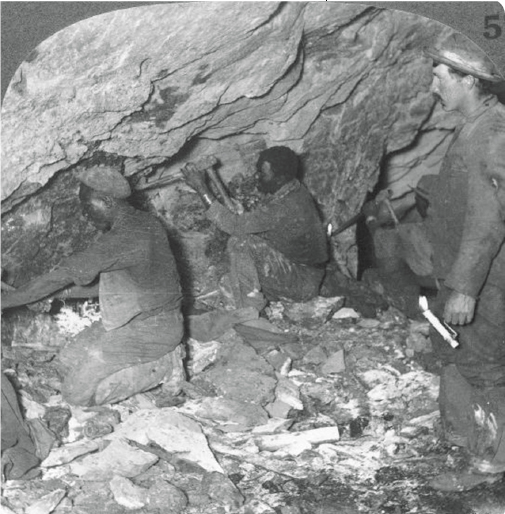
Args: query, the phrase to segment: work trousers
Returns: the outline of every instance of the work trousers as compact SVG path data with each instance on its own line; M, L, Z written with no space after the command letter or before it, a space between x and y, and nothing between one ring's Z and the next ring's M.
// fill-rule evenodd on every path
M498 472L505 471L505 292L503 287L486 283L479 296L473 321L466 325L454 327L458 334L459 348L453 349L434 329L430 329L430 336L435 350L443 362L439 400L442 423L449 439L458 441L470 451L476 465L481 471ZM425 285L431 271L431 246L423 231L422 224L406 224L394 230L379 229L374 236L379 252L378 262L387 265L390 272L401 263L405 263L417 278L419 285ZM438 281L440 288L430 308L442 320L445 304L452 291L444 285L442 281Z
M1 381L1 429L2 475L7 479L21 479L26 478L35 467L39 465L40 461L37 455L37 451L36 446L31 437L29 427L23 418L16 393L8 378L2 372Z
M325 273L324 269L296 263L287 258L284 254L274 249L263 239L255 235L248 235L243 237L231 236L228 242L228 252L230 260L230 279L233 296L237 308L254 307L260 310L265 306L268 300L288 299L299 302L307 301L317 296Z
M445 365L441 375L441 382L439 400L443 425L450 438L454 436L461 439L463 445L467 447L482 471L498 472L505 471L505 293L495 286L487 283L481 293L474 318L470 324L454 327L458 334L459 347L454 349L444 341L436 331L432 330L430 335L434 348ZM442 318L445 302L452 291L443 285L432 307L435 314ZM490 319L492 312L483 309L489 302L493 303L493 310L502 309L501 316Z
M106 332L101 322L96 322L78 334L75 340L61 351L59 358L64 376L62 387L62 398L71 405L88 406L99 405L121 401L133 395L153 388L162 383L168 382L176 389L175 381L182 383L184 376L182 364L183 352L179 345L183 336L183 318L179 310L160 312L144 319L134 318L124 326Z

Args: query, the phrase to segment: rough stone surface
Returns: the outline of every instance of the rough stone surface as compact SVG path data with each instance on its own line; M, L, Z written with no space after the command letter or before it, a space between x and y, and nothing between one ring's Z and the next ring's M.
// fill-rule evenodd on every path
M331 320L323 324L318 319L294 322L287 317L274 321L278 328L298 335L303 353L319 347L327 356L344 349L346 357L346 370L329 376L322 373L321 367L303 359L294 362L291 371L276 376L288 378L299 389L303 412L284 404L292 411L289 419L271 419L265 424L246 431L224 431L222 423L198 415L196 408L206 397L212 406L212 398L194 388L191 398L167 411L152 406L142 407L137 397L97 412L73 408L71 421L82 424L113 411L120 416L113 433L95 440L100 446L110 440L130 440L112 459L106 449L67 464L43 469L41 478L24 481L5 481L1 502L19 514L55 490L65 490L67 495L54 510L54 514L125 514L126 508L122 504L134 505L135 498L143 498L143 491L133 488L140 496L113 495L107 484L114 476L114 471L106 478L92 466L85 480L71 471L79 461L81 472L91 456L107 465L113 459L116 470L132 458L125 448L159 458L157 462L130 479L133 484L148 492L148 505L132 512L161 512L168 514L252 514L282 512L432 512L436 514L457 514L471 509L492 514L502 513L505 495L504 484L486 490L486 504L482 504L482 489L455 496L453 503L440 502L440 495L426 488L426 481L441 472L460 469L467 457L461 449L439 440L438 381L436 374L440 366L434 353L408 352L411 334L425 335L427 322L410 322L397 311L391 310L380 315L374 324L356 323L352 320ZM187 445L174 434L183 415L202 429L196 433L216 457L224 473L206 470L187 454ZM34 348L15 347L8 352L16 357L18 378L22 388L41 389L40 375L51 363ZM48 400L36 400L41 405L31 407L27 413L63 404L55 386L46 383L45 387L54 391ZM341 437L335 442L307 439L311 434L336 428ZM69 425L69 435L57 430L65 447L78 431ZM241 387L250 389L256 385L244 381ZM227 358L229 354L221 353L218 359Z
M222 469L209 449L204 435L199 424L187 417L170 408L155 410L140 410L131 415L111 437L120 439L125 438L136 442L142 445L147 445L154 442L168 452L183 452L185 459L196 463L208 471L215 471L222 472Z
M341 350L329 356L328 360L322 365L321 370L324 374L339 373L345 371L345 363L344 352L345 351Z
M209 391L213 391L215 396L223 396L234 401L253 403L263 406L273 400L276 383L273 367L264 359L258 355L253 348L241 342L239 337L231 330L225 337L220 338L223 344L219 349L215 365L194 377L193 382ZM244 384L254 384L254 387L244 388Z
M2 112L2 178L4 262L15 286L27 278L27 269L48 270L67 253L89 239L89 229L79 222L75 202L71 199L75 185L72 170L93 162L117 162L133 181L175 173L187 160L214 153L222 163L220 171L226 182L239 174L248 177L256 151L264 145L285 144L301 154L305 180L320 206L324 220L337 225L358 211L368 191L372 190L390 157L423 142L414 163L436 168L437 160L424 157L442 144L452 127L438 128L429 124L433 101L428 91L431 68L419 49L444 32L438 23L414 15L355 4L317 3L212 2L179 4L170 3L125 9L90 18L58 32L35 49L17 71L6 94ZM178 209L177 196L189 193L184 185L148 192L150 206L171 224ZM352 273L356 272L354 233L342 234L332 247L340 262ZM391 163L395 178L411 168L410 158L397 158ZM215 236L207 225L206 238L197 241L203 249ZM198 201L190 192L186 209L195 209ZM60 206L62 189L69 205ZM203 266L207 274L217 273L218 269ZM417 138L423 129L427 138Z
M147 504L148 498L147 499L148 492L147 490L136 485L126 478L120 476L116 476L109 482L109 486L116 502L121 505L130 510L143 508Z
M245 427L251 427L267 423L268 419L266 411L261 407L252 403L241 402L224 398L204 398L196 412L197 415L203 418L219 421L243 425Z
M179 489L165 480L158 479L149 489L148 494L149 509L158 509L162 512L168 512L176 514L183 512L188 503L188 500L185 494Z
M126 442L116 439L109 444L104 450L98 453L86 456L81 460L70 464L70 468L71 472L85 480L95 481L98 480L110 480L116 475L127 477L133 477L138 475L154 464L159 459L156 456L138 449L129 446Z

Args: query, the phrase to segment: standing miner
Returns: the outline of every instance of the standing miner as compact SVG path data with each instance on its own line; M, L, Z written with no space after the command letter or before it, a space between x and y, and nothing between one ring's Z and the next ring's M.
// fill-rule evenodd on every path
M470 458L469 466L462 472L445 473L432 480L431 487L446 491L463 491L482 483L491 483L501 479L505 470L505 116L505 109L493 92L504 81L486 55L467 38L459 34L453 34L438 47L427 49L425 54L433 60L433 74L432 91L445 111L458 111L465 119L456 130L438 174L422 177L420 184L427 194L429 205L424 221L418 225L416 241L409 240L408 234L415 231L399 231L404 258L412 271L438 282L438 292L432 308L438 315L457 329L460 346L454 350L433 331L431 338L444 363L441 379L439 401L443 427L447 441L467 448ZM376 214L368 209L369 223L377 225ZM426 245L418 235L424 233ZM405 211L405 198L401 207Z
M167 391L172 385L176 390L183 378L180 343L183 336L183 321L180 309L182 297L174 258L164 229L160 222L151 215L134 209L127 201L131 193L129 184L119 171L109 167L95 167L85 171L78 176L81 183L79 193L83 214L102 234L85 250L69 257L52 271L31 281L15 291L2 294L2 309L28 304L45 298L55 293L59 298L80 298L99 297L102 319L79 333L74 341L61 351L60 356L64 378L62 386L63 399L72 405L91 406L117 402L158 385L164 381Z
M207 208L207 217L221 230L231 235L228 244L228 252L230 259L230 277L232 294L237 308L253 307L260 311L266 306L267 301L285 298L297 301L307 301L317 295L325 273L325 266L328 256L326 235L314 201L306 188L298 179L299 158L290 148L278 146L267 149L260 153L257 163L258 190L266 195L266 199L261 206L249 212L236 214L217 201L206 181L206 175L189 164L183 170L187 183L197 191Z

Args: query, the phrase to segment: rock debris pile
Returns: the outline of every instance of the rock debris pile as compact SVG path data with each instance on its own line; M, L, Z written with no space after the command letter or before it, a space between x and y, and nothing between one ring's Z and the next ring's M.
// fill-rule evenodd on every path
M30 346L27 340L17 337L3 355L4 368L20 381L22 403L30 423L42 422L55 436L38 444L43 458L40 477L30 481L9 481L4 484L2 511L29 514L143 513L218 514L297 514L317 512L399 512L440 513L437 494L429 492L424 483L442 467L455 465L459 454L437 441L438 405L438 376L432 372L436 367L424 322L409 320L393 308L367 319L351 308L342 307L342 298L318 298L306 304L273 303L268 310L269 319L255 319L245 311L227 327L225 313L221 313L221 324L214 323L213 339L189 337L187 361L188 381L180 397L165 397L159 388L112 406L83 409L62 404L58 377L53 362L58 346ZM59 345L85 317L97 316L91 307L77 316L66 306L52 322L56 324L61 337L52 339ZM208 326L211 315L201 315Z

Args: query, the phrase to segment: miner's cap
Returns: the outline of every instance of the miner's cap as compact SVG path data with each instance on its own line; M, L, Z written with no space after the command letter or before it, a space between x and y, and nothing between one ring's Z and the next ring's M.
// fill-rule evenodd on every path
M458 33L453 33L437 45L430 47L424 49L424 54L434 60L434 62L444 64L455 70L468 74L481 79L496 83L503 82L504 78L499 74L494 64L480 48L467 37Z
M119 171L111 167L105 166L95 166L87 169L78 173L77 177L79 181L94 190L118 199L127 199L131 194L131 189L128 182Z

